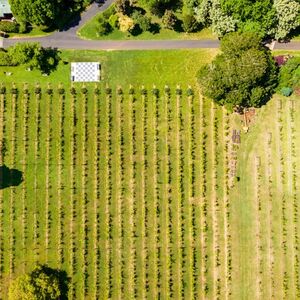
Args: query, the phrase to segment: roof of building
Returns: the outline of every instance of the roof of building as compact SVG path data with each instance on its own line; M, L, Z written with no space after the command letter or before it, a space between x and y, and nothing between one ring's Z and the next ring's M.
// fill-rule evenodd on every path
M8 0L0 0L0 17L4 17L4 15L11 14L12 14L11 8L9 3Z
M71 81L78 82L96 82L100 81L100 66L99 62L75 62L71 63Z

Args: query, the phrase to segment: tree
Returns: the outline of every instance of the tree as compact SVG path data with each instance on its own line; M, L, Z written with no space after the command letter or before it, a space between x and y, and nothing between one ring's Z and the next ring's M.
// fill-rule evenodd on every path
M135 24L139 26L142 31L148 31L150 29L151 25L151 18L147 17L147 16L142 14L140 11L136 10L135 10L132 15L132 18Z
M199 25L196 20L194 16L189 14L183 16L183 30L188 33L196 31L198 29Z
M65 20L69 20L71 16L81 11L84 7L90 3L90 0L9 0L11 8L13 15L17 18L18 23L23 24L30 23L31 25L40 27L42 29L46 29L50 27L56 27L60 25Z
M278 19L278 24L276 30L275 38L280 40L286 38L293 29L295 29L300 26L300 3L293 0L275 0L274 2L274 6L276 10L276 14Z
M41 299L54 300L65 299L67 294L68 288L68 279L65 272L54 270L46 266L37 265L31 273L23 275L14 280L10 286L9 291L9 300L37 300Z
M128 0L116 0L115 3L115 9L117 13L121 13L125 15L129 15L132 9L131 4L132 3Z
M225 105L232 110L235 107L249 107L251 106L258 107L265 103L271 96L277 84L277 68L269 50L265 49L256 34L250 33L232 33L225 36L221 43L221 49L222 53L218 55L211 64L207 65L200 70L198 74L198 79L204 95L214 100L221 105Z
M97 30L99 36L101 36L106 35L112 31L112 28L109 22L110 21L106 19L102 16L101 15L98 19Z
M177 22L178 21L176 16L173 11L169 10L166 10L162 18L162 22L165 28L173 30Z
M134 23L133 19L125 15L121 14L119 14L119 27L120 31L125 32L129 32L134 29L135 24Z

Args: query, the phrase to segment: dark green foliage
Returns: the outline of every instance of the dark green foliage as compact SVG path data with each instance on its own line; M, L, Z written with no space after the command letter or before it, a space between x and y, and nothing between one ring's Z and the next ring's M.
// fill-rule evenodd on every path
M12 61L11 57L8 52L4 50L0 50L0 66L12 66L15 64Z
M42 29L46 29L50 27L59 27L62 25L62 21L68 21L81 11L84 7L90 3L90 0L10 0L11 9L14 15L19 23L29 23Z
M135 24L143 31L149 31L151 27L151 18L147 17L147 16L142 14L139 10L134 10L134 11L131 16Z
M293 57L288 60L287 63L280 68L279 77L279 82L278 91L281 91L284 87L296 88L300 87L300 58L298 57Z
M55 70L60 59L59 54L57 50L48 48L46 49L41 47L39 43L32 43L26 42L28 43L18 43L13 46L9 47L7 54L8 55L2 54L2 63L6 62L5 66L6 65L25 65L31 68L36 68L47 74L54 70Z
M130 14L132 10L132 8L130 0L116 0L115 3L115 8L116 12L121 13L125 15L130 15Z
M98 18L98 22L97 31L100 37L101 36L106 35L112 31L112 28L108 20L103 17L104 16L102 16Z
M71 87L70 90L70 94L74 96L75 94L76 96L76 89L73 87Z
M267 36L272 34L271 31L276 25L276 12L273 6L273 0L262 0L258 1L246 0L221 0L221 6L224 13L231 16L236 20L238 20L238 26L239 30L243 32L254 31L263 37L267 37Z
M17 23L8 21L1 21L0 24L0 31L3 31L9 33L18 33L19 31L19 25Z
M233 33L226 36L221 43L221 49L223 53L218 55L211 64L204 67L200 70L198 75L200 84L204 95L214 100L221 105L225 105L232 110L235 107L258 107L267 102L273 93L277 83L277 68L270 52L263 47L261 42L255 34L251 33L247 33L241 34L237 33Z
M88 91L86 87L82 87L81 89L81 93L85 95L89 92Z

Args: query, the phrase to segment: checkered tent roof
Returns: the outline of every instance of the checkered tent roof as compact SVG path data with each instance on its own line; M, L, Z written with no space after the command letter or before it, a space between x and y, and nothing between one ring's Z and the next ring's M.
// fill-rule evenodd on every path
M71 81L78 82L96 82L100 81L100 64L97 62L73 62L75 63L71 63Z

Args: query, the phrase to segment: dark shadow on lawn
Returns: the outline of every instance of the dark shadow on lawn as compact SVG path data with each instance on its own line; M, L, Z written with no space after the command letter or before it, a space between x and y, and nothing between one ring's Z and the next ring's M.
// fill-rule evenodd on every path
M20 171L16 169L9 169L7 166L3 165L4 166L0 166L0 189L2 189L13 186L17 186L21 184L23 181L23 173Z

